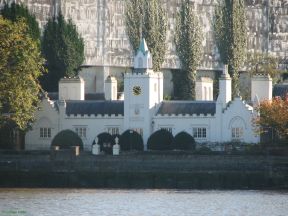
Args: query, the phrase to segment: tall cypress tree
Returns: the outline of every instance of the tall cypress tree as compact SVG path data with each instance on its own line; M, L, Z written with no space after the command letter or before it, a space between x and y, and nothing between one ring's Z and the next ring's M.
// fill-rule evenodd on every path
M164 61L166 49L166 40L167 24L166 15L162 7L161 8L161 3L157 0L126 0L126 10L125 14L126 24L126 30L132 47L135 53L137 51L142 36L145 38L149 49L152 55L153 61L153 68L155 71L159 71Z
M70 19L67 23L62 15L61 12L57 18L49 19L45 27L42 42L42 52L45 57L47 61L48 74L43 78L42 83L44 89L48 91L57 91L58 87L58 83L59 79L65 76L70 77L77 75L79 66L83 63L84 59L84 44L83 40L77 31L76 27Z
M202 39L202 31L198 19L195 15L189 3L189 0L183 0L177 17L177 21L175 38L176 50L181 63L181 69L178 76L173 76L176 78L175 82L178 82L178 86L182 89L178 89L179 93L180 99L191 100L195 100L195 95L196 71L201 59L202 47L201 43Z
M232 77L232 93L233 97L237 96L239 92L239 70L245 60L245 56L247 44L246 16L245 11L245 5L244 0L224 0L216 6L215 13L214 28L216 43L220 54L221 60L224 64L228 64L230 76Z

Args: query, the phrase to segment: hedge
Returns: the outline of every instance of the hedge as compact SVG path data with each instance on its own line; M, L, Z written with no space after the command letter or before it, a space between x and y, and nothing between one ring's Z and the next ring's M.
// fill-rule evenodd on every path
M150 150L170 150L172 149L172 145L174 141L174 138L172 134L168 131L164 129L161 129L155 132L150 136L148 140L147 147Z
M83 143L81 138L73 131L68 129L69 130L64 130L59 132L53 139L51 145L52 146L59 146L61 150L62 149L69 149L73 146L80 146L80 149L83 150Z
M196 144L194 138L188 133L183 131L177 134L174 139L173 145L173 149L180 150L195 150Z
M127 151L134 150L143 151L144 149L144 145L143 140L141 135L136 132L132 130L126 130L125 132L121 134L119 141L120 149L123 151Z

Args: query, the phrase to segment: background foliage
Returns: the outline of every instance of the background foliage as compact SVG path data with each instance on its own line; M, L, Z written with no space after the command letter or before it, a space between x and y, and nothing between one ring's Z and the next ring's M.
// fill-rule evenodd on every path
M137 52L140 42L142 36L144 37L147 43L150 53L151 51L153 62L153 67L154 71L159 71L163 62L165 57L166 47L166 43L167 21L166 14L161 6L161 2L157 0L126 0L126 9L125 14L126 30L129 40L134 52Z
M84 60L84 44L83 40L77 31L76 27L71 20L66 21L61 13L60 13L58 17L56 18L49 19L45 27L43 35L42 44L42 50L43 54L47 61L48 74L42 79L42 85L45 90L53 92L58 90L58 82L60 78L67 77L73 77L77 75L77 71L83 62Z
M283 71L279 70L279 59L276 57L267 53L263 53L257 52L255 53L248 53L247 69L248 73L250 73L251 76L257 74L268 74L273 78L275 78Z
M9 6L6 2L0 13L1 14L3 18L11 20L12 22L16 22L20 20L20 19L24 19L27 25L27 32L31 37L31 38L35 40L40 44L40 31L38 23L34 15L33 15L29 12L27 7L22 4L15 4L14 2Z
M180 99L189 100L195 100L195 95L196 71L201 59L202 53L202 32L198 18L195 16L191 6L188 0L183 0L177 18L176 28L175 35L175 40L176 50L181 63L181 70L179 71L179 75L174 74L174 80L181 89L179 92Z
M232 93L233 97L237 96L239 92L239 72L240 68L245 60L247 44L247 31L246 22L247 20L245 12L245 4L244 0L224 0L218 2L218 7L217 5L215 11L214 24L213 22L215 35L216 44L220 54L221 60L224 64L228 64L229 68L229 72L232 79Z

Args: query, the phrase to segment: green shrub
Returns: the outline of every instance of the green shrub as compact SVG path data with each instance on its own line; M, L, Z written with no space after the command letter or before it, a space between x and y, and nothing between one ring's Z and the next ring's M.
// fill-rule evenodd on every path
M113 150L113 146L115 143L113 137L113 136L106 132L102 133L101 133L97 136L98 140L98 144L100 145L100 150L106 153L107 154L112 154Z
M70 130L64 130L60 132L53 138L51 145L52 146L59 146L61 150L62 149L70 149L70 147L75 146L80 146L80 149L83 150L83 144L82 140L74 131Z
M141 135L136 132L132 130L126 130L120 137L119 141L120 149L123 151L127 151L134 150L143 151L144 149L144 145L143 140Z
M195 150L196 143L195 142L194 138L188 133L183 131L177 134L174 139L173 145L173 149L182 150Z
M155 132L149 137L147 145L147 148L151 150L171 150L174 139L173 135L168 131L163 129L161 129Z

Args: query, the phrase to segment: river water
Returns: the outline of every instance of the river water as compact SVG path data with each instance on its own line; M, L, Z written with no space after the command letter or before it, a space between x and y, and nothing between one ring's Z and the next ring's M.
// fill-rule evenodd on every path
M164 216L207 216L288 216L288 192L262 191L209 191L187 190L110 190L88 189L0 189L0 216L85 216Z

